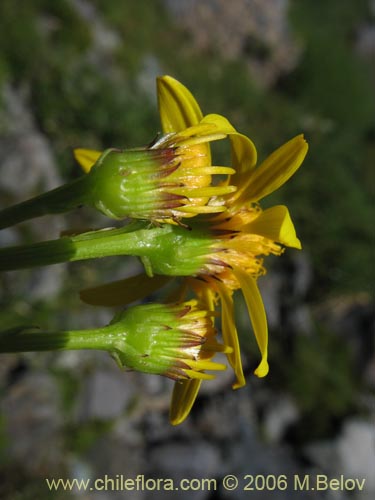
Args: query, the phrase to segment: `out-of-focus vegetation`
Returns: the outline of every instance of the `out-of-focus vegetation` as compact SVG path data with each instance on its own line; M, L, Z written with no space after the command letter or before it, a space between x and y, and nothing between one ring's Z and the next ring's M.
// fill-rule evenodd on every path
M304 116L305 125L311 124L307 131L311 146L308 168L291 187L296 195L295 212L303 217L302 224L316 267L324 291L331 288L347 290L368 288L371 282L369 274L373 268L370 251L372 235L373 206L371 200L374 193L374 140L375 132L374 93L369 70L354 52L353 42L360 25L366 17L366 2L334 1L323 3L303 1L295 2L291 13L295 31L304 39L305 49L301 63L285 84L285 94L296 101Z

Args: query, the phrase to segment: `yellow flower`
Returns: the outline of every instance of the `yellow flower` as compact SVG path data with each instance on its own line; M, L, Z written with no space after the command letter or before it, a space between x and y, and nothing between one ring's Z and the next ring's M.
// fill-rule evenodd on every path
M236 389L245 385L237 331L234 316L233 292L240 288L244 296L255 336L261 355L261 360L255 372L258 377L264 377L268 372L268 329L266 315L261 295L257 283L257 277L267 272L263 266L262 256L271 254L280 255L285 246L301 249L301 244L297 236L287 208L283 206L276 206L263 211L257 202L264 196L281 186L300 166L307 152L307 145L302 136L298 136L282 146L269 157L256 169L243 162L243 169L236 173L240 188L226 200L227 210L211 219L211 230L215 237L211 247L212 252L199 274L199 279L187 278L187 286L193 287L197 296L203 297L212 310L219 298L221 305L221 329L224 343L233 349L227 356L237 378L232 388ZM171 402L170 419L173 426L182 423L188 415L198 394L201 382L187 380L175 385Z
M209 143L229 137L232 143L240 144L242 148L254 154L255 149L250 140L236 131L223 116L212 114L204 116L192 94L178 81L168 76L164 76L157 79L158 102L162 129L162 135L146 148L126 151L110 150L103 152L77 148L73 153L85 172L97 170L100 175L99 190L101 199L96 205L102 212L111 217L118 218L130 217L165 222L173 222L199 214L218 213L225 210L221 197L233 193L237 188L232 184L212 185L213 175L233 175L237 166L237 158L233 157L233 167L212 165L210 147Z
M117 313L110 323L104 327L81 330L55 331L52 335L32 326L22 326L0 331L0 353L41 351L94 349L108 352L122 369L163 376L179 381L190 380L212 380L215 374L205 372L225 370L226 365L212 361L215 354L221 352L230 352L229 348L216 340L216 331L213 324L211 312L195 299L178 303L167 304L153 303L134 306Z
M206 205L201 214L216 210L222 212L202 219L202 215L193 224L190 232L177 227L164 241L163 251L154 252L141 260L148 263L147 271L152 278L142 275L132 278L130 284L125 280L81 292L82 299L92 304L115 305L132 301L165 284L167 279L159 275L192 276L185 281L200 299L204 301L212 312L220 301L221 307L221 327L224 343L232 349L226 354L236 376L233 388L242 387L245 383L241 362L239 342L234 317L233 292L240 288L245 299L253 329L262 357L255 373L260 378L268 373L268 327L263 303L257 284L257 278L266 272L262 258L270 254L280 255L286 246L301 248L288 210L284 205L262 210L258 202L285 183L300 166L309 148L301 134L279 148L257 167L257 152L251 140L238 133L226 119L219 115L210 115L203 118L198 105L187 89L170 77L163 77L158 80L159 109L164 136L159 140L166 141L184 137L195 153L195 157L188 167L193 173L194 165L205 168L207 164L211 165L210 149L207 141L191 141L189 129L209 123L211 128L207 135L217 133L229 137L231 143L233 172L219 187L237 186L233 192L212 194L202 200ZM171 408L171 421L175 424L182 422L187 416L199 390L200 380L186 380L175 385ZM211 181L210 174L208 179L200 178L200 189L206 189ZM199 212L192 206L195 215Z
M169 418L171 425L178 425L186 419L190 412L193 406L199 391L203 379L194 378L194 379L179 380L175 383L171 399ZM185 296L190 288L203 306L205 310L210 311L212 314L211 318L212 324L214 324L215 306L213 294L212 294L210 289L201 285L199 281L187 278L180 290L181 298ZM232 348L226 345L223 351L228 356L232 353Z
M194 299L174 304L159 304L153 303L131 307L116 316L109 328L109 332L114 338L111 353L121 367L128 368L147 373L162 375L177 381L187 380L212 380L215 375L205 371L221 371L227 369L224 364L211 361L215 354L219 352L229 353L231 349L216 340L216 332L212 320L212 313L204 308L203 304ZM123 338L114 336L114 330L119 331Z
M184 287L191 288L208 310L214 311L217 304L221 303L221 328L224 344L232 349L226 353L236 377L233 388L242 387L245 383L242 367L238 337L234 317L233 292L240 288L246 302L255 337L261 354L261 360L254 373L261 378L268 373L268 332L266 316L262 299L257 284L257 278L266 272L263 263L263 257L270 254L280 255L285 246L302 248L286 206L276 206L263 211L258 203L259 199L281 186L300 166L307 152L307 145L302 136L298 136L282 146L256 168L246 155L241 154L243 142L236 143L238 137L233 135L232 140L234 155L240 167L235 174L240 187L236 192L222 197L226 211L213 216L197 219L191 225L191 231L173 225L158 238L156 247L151 241L147 256L149 271L156 273L154 278L143 275L83 291L81 297L86 302L97 305L117 305L137 299L164 285L168 279L163 274L171 276L186 276ZM171 421L175 426L186 418L198 393L200 382L196 380L185 380L175 385L171 406ZM185 300L183 294L179 300Z

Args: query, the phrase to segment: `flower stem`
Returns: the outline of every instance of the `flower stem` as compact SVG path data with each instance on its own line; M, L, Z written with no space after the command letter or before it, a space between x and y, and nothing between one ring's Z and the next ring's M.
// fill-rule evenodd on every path
M60 350L71 350L90 349L110 351L113 349L113 324L103 328L71 331L38 331L24 330L14 333L13 331L5 332L0 332L0 353L7 353ZM123 332L124 340L127 333Z
M91 178L87 175L83 175L77 179L64 185L18 204L11 206L0 211L0 230L14 225L18 223L48 214L57 214L66 212L78 207L88 202L90 195Z
M7 271L46 265L111 256L122 255L143 256L148 254L150 247L157 247L157 240L170 230L169 226L134 230L130 232L129 227L119 229L95 231L72 237L65 236L61 238L29 245L17 246L0 249L0 271ZM142 222L130 227L146 227Z

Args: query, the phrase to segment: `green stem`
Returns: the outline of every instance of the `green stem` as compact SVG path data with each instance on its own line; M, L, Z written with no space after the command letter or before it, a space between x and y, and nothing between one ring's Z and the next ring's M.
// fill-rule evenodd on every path
M83 204L89 202L91 179L90 175L84 175L79 178L62 186L20 203L4 209L0 211L0 230L14 225L18 223L48 214L57 214L66 212L78 207Z
M59 239L47 241L29 245L17 246L0 249L0 271L6 271L54 264L64 262L68 262L118 255L147 256L151 248L157 248L160 237L171 231L170 225L148 229L140 229L129 232L129 228L97 231L71 237L66 236ZM136 227L146 227L142 222Z
M70 350L92 349L110 351L113 349L113 339L114 327L110 325L104 328L69 331L23 331L19 333L8 332L0 333L0 353L32 352L37 351ZM126 332L122 332L123 340L125 340Z

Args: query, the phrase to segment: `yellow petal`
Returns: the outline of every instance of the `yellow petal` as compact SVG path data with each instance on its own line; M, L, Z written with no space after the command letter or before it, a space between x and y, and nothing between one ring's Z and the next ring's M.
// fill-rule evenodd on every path
M170 279L169 277L158 275L150 279L146 274L140 274L129 278L82 290L80 293L80 297L83 302L91 305L112 307L126 305L137 300L144 298L157 290L166 284Z
M230 207L240 195L242 191L241 187L245 185L250 171L255 167L257 159L257 154L255 146L249 138L242 134L236 132L229 135L231 143L231 164L235 171L234 175L228 176L226 180L221 184L226 185L232 184L238 188L235 193L226 197L226 206Z
M215 298L216 294L207 284L197 279L193 278L187 278L184 283L192 288L194 292L197 296L202 304L203 308L208 311L213 312L215 311ZM211 317L212 322L214 325L215 319L214 313Z
M287 207L281 205L272 207L261 212L259 216L256 219L246 226L246 231L260 235L282 244L286 246L301 249L301 245L300 240L296 237L296 232Z
M202 119L201 123L208 123L216 125L218 133L223 133L229 136L231 143L232 165L236 172L233 176L228 178L225 184L230 183L238 187L242 186L245 181L244 177L256 165L257 157L256 149L252 141L246 136L236 131L236 130L226 118L221 115L215 114L208 114Z
M73 153L75 157L75 158L85 172L87 173L91 170L92 166L96 163L97 160L101 155L103 153L95 150L82 149L78 148L74 149Z
M222 320L222 332L224 344L232 348L232 352L227 354L228 360L234 371L236 378L236 382L232 385L233 389L237 389L244 386L246 383L243 372L238 336L235 324L234 317L232 293L224 286L218 283L218 288L221 301L222 312L221 316Z
M199 123L203 116L200 108L196 100L187 88L178 81L169 76L157 77L157 90L159 111L162 128L163 133L178 132L186 128Z
M303 135L299 135L283 145L275 151L258 167L251 171L246 183L238 194L238 205L250 201L257 201L276 190L286 182L296 171L302 163L307 153L308 147Z
M246 136L238 132L224 116L216 114L208 114L202 119L201 123L206 123L215 124L217 128L217 131L231 136L234 160L238 168L246 170L250 167L253 167L256 163L257 157L256 148L250 139Z
M259 377L267 375L269 368L267 359L268 353L268 326L263 302L255 279L242 270L241 268L235 267L233 271L239 283L243 293L247 306L255 337L261 353L261 361L254 373Z
M209 114L204 116L200 123L205 125L205 123L215 125L217 133L221 133L230 136L232 148L232 163L237 173L248 172L248 170L255 166L257 159L257 154L255 146L248 137L238 132L224 116L216 114Z
M172 395L170 410L170 421L172 425L178 425L184 421L189 414L197 396L202 380L196 379L184 380L175 383Z
M233 192L237 189L233 186L209 186L207 187L199 188L181 187L171 188L169 191L174 194L179 195L185 196L190 198L198 198L205 197L218 196ZM168 192L167 188L165 191Z
M230 135L230 139L232 144L232 165L235 169L237 173L237 177L232 177L232 182L236 185L241 185L241 183L237 183L233 180L240 176L246 174L256 165L257 159L257 152L255 146L251 140L246 136L242 134L237 133Z
M190 360L184 360L185 363L196 372L198 373L198 378L200 378L203 374L205 379L207 375L211 378L215 378L215 374L211 374L201 373L205 370L214 371L224 371L228 368L224 364L211 361L210 359L199 359L198 361L188 359ZM189 370L185 370L186 372Z
M217 114L208 114L203 117L200 123L203 124L207 123L210 124L214 125L218 132L222 133L226 135L230 134L237 133L235 129L231 124L224 116Z
M189 139L194 136L208 137L208 136L217 134L220 135L220 138L224 138L227 133L220 133L217 125L212 122L207 122L204 117L198 124L195 124L185 128L176 134L177 138L186 137ZM175 140L174 138L171 140Z
M215 379L215 375L206 373L202 371L198 371L194 369L184 369L185 374L191 379L207 380L211 380Z
M187 205L178 208L178 211L183 213L186 214L186 217L191 215L188 214L207 214L223 212L227 209L223 206L207 206L209 205L203 206L199 205L195 206L191 205ZM167 223L173 223L173 219L172 221Z

